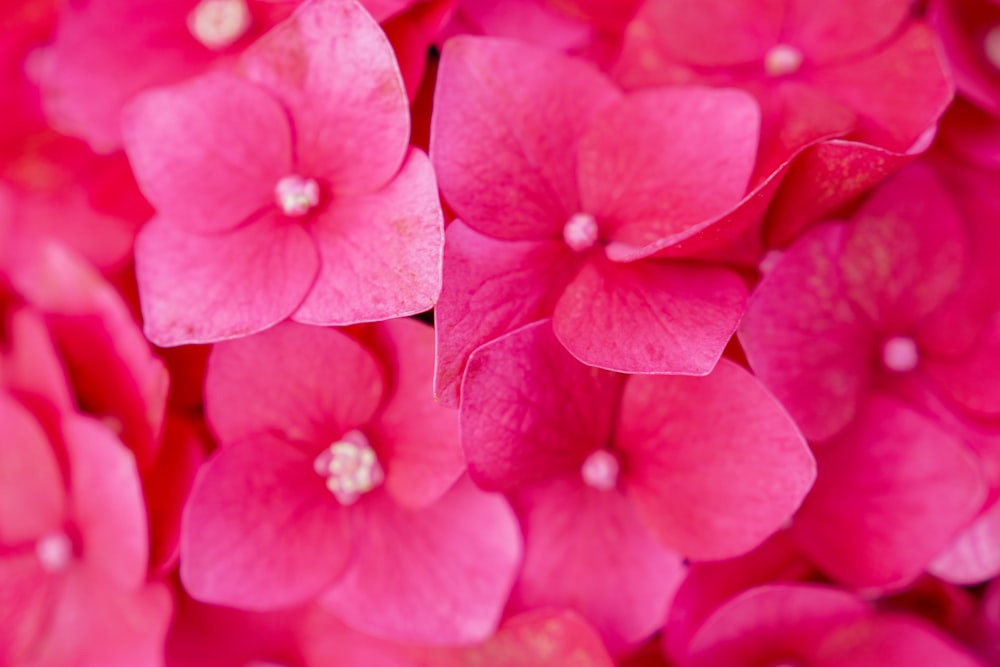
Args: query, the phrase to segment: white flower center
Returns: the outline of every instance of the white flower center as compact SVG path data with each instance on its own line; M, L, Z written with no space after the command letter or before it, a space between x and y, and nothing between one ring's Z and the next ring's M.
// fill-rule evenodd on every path
M244 35L250 26L252 18L246 0L203 0L187 15L187 26L193 37L204 46L213 50L222 50L233 44Z
M71 538L63 532L57 532L46 535L36 542L36 555L42 567L46 572L55 573L66 571L73 559L73 546Z
M803 60L803 56L800 50L790 45L784 44L777 44L768 51L764 59L764 66L767 74L774 77L791 74L797 72L801 67Z
M584 461L581 467L581 474L584 481L587 485L595 489L607 491L616 487L620 469L620 465L616 456L608 450L600 449L591 453Z
M290 175L281 179L275 187L275 198L278 205L287 216L298 217L306 214L319 203L320 193L318 184L315 180L296 175Z
M984 39L983 46L984 52L987 59L995 68L1000 69L1000 25L997 25L988 31Z
M575 213L565 224L563 230L563 238L567 245L576 252L582 252L591 248L598 241L599 229L596 220L593 216L585 213Z
M325 478L327 487L342 505L348 506L353 504L364 494L379 486L384 480L384 474L377 457L367 438L361 431L351 430L319 454L314 461L314 469L316 473Z
M894 336L885 341L882 348L882 361L885 367L892 371L902 373L911 371L916 368L920 360L919 350L915 341L907 336Z

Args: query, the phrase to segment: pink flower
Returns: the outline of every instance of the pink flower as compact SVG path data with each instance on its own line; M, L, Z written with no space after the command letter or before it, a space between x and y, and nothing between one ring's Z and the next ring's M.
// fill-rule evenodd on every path
M134 100L124 116L125 145L141 186L159 215L141 231L136 243L136 269L147 335L160 346L221 340L261 331L288 317L311 324L349 324L420 312L432 307L440 288L441 216L431 165L421 152L407 149L409 126L406 96L390 46L374 21L352 0L312 0L244 53L239 68L244 76L214 72L173 87L151 91Z
M958 91L977 106L1000 118L1000 5L994 0L935 0L930 3L929 20L939 35L950 64Z
M704 374L713 368L742 313L746 287L735 273L717 266L678 261L688 256L688 242L698 250L707 236L722 244L729 232L712 224L742 200L755 159L759 115L752 98L740 92L690 88L661 89L625 96L598 71L585 63L511 41L464 37L451 40L445 47L438 79L430 149L444 197L461 219L448 226L443 289L436 313L439 358L436 391L447 403L456 403L463 367L475 348L525 324L551 316L558 340L583 363L619 371Z
M736 556L758 545L795 511L813 480L815 466L802 437L779 405L750 374L725 359L706 377L621 375L581 365L560 346L546 321L519 330L480 348L472 357L463 385L462 435L471 477L484 488L509 494L525 531L525 564L512 596L513 609L568 605L591 621L614 652L638 644L662 624L670 596L683 576L682 558L715 559Z
M520 540L511 512L503 500L480 492L460 476L463 470L456 413L436 405L430 395L433 343L430 329L412 320L399 320L356 331L353 338L339 331L287 323L261 335L217 345L210 360L206 393L208 419L222 446L201 469L186 509L181 540L181 579L196 599L251 610L277 609L316 600L353 628L398 640L443 643L479 641L493 632L520 558Z

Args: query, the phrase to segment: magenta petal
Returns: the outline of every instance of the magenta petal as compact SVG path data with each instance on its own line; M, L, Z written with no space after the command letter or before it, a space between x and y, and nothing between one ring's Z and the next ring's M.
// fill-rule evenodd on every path
M851 300L875 322L891 332L906 331L920 322L958 288L965 268L966 239L962 221L950 197L930 170L914 164L900 172L875 191L853 217L840 259L840 269Z
M746 191L755 163L760 126L760 111L754 98L741 90L677 87L635 92L594 117L577 148L577 166L582 210L596 217L607 240L641 246L661 240L665 244L682 240L700 224L717 217L737 204Z
M839 225L827 225L812 231L781 256L777 264L764 277L751 296L738 336L752 369L788 410L808 439L822 440L830 437L849 423L868 383L876 338L871 326L858 316L845 294L838 264L846 229Z
M298 150L296 168L303 174L327 181L335 196L350 193L366 193L384 186L398 170L407 151L410 128L407 96L391 45L371 16L355 0L317 0L302 4L294 14L256 42L242 55L241 68L247 77L271 91L291 111Z
M412 319L397 319L382 323L380 327L387 332L395 352L391 398L366 430L387 465L385 484L390 495L403 506L423 507L439 499L454 483L466 468L461 446L457 411L440 405L429 390L434 374L434 334L432 328Z
M46 532L58 528L64 518L65 506L65 492L58 462L45 433L31 414L8 394L0 392L0 422L3 426L4 442L0 449L0 519L0 544L16 544L38 538Z
M862 3L818 3L807 0L792 0L786 3L788 15L784 38L801 50L810 62L821 63L863 54L880 46L882 42L894 38L904 21L910 17L913 6L911 0L872 0Z
M411 151L399 174L382 189L372 194L337 200L309 227L320 254L321 268L312 289L293 316L296 321L320 325L341 325L385 319L418 313L432 308L441 290L441 269L444 238L442 214L430 161L417 149Z
M442 293L435 311L437 346L435 393L445 405L457 405L461 380L469 356L479 346L520 327L551 315L554 304L563 287L572 277L576 260L562 239L512 242L498 240L481 234L457 220L449 225L446 235Z
M123 113L123 130L126 150L140 187L161 216L191 231L217 232L234 228L265 207L274 204L274 189L277 182L292 171L291 132L286 114L277 101L257 86L228 74L212 73L169 88L154 89L136 98Z
M437 81L431 131L431 155L444 197L462 220L477 230L498 238L521 239L561 236L563 225L580 207L576 178L576 145L594 115L621 96L611 82L587 63L508 40L461 37L450 40L444 49Z
M830 633L816 651L816 657L809 663L818 667L884 667L888 665L905 665L909 667L984 667L982 663L953 639L946 637L943 632L917 619L902 616L882 615L860 620L852 624L845 624Z
M298 306L314 281L319 265L314 241L304 229L275 214L262 217L245 226L220 235L203 236L185 231L169 220L157 217L141 231L136 241L136 271L147 337L159 346L212 342L248 335L268 328L289 316Z
M981 334L970 352L958 360L943 360L928 359L923 367L926 373L944 394L964 409L978 416L991 417L1000 416L1000 311L997 311Z
M680 555L658 543L639 520L627 498L617 490L603 491L589 488L579 478L564 477L529 487L518 493L515 502L525 535L525 563L512 597L513 608L528 609L539 607L570 608L582 614L598 631L611 651L616 653L636 645L651 635L662 625L672 594L683 578L684 569Z
M565 472L576 472L588 453L606 445L611 435L622 381L621 376L585 366L568 354L552 333L549 321L545 320L516 331L478 349L470 360L463 383L461 413L462 439L472 479L483 488L507 492L528 483L544 480Z
M796 540L806 554L830 576L850 586L876 588L899 586L910 583L968 522L978 513L987 492L976 462L965 445L937 423L892 399L876 397L869 400L850 428L816 452L820 475L791 527Z
M980 584L996 577L1000 572L1000 502L994 502L992 506L980 515L959 533L949 546L930 563L928 570L939 578L952 583L965 586Z
M803 438L787 413L753 376L733 362L723 359L706 377L657 376L633 376L625 385L615 443L627 459L624 486L645 525L666 545L695 560L708 560L737 556L757 546L793 515L815 479L815 463Z
M282 439L265 433L217 451L199 472L182 518L180 576L186 590L198 600L253 610L266 610L308 602L338 576L352 554L352 531L347 511L338 503L314 471L312 459Z
M0 560L0 665L24 665L19 656L31 653L40 640L44 640L52 602L58 589L59 580L50 576L42 568L34 550L25 550L18 554L5 554Z
M374 356L359 343L339 330L317 328L288 322L255 336L217 344L209 359L205 386L207 419L221 443L227 445L264 431L283 432L290 440L315 446L334 441L346 431L366 423L378 407L383 391L383 378Z
M585 364L627 373L658 373L705 374L712 369L736 328L745 308L747 290L740 277L730 270L649 259L623 265L596 258L585 263L558 301L553 316L553 328L558 338L572 354Z
M396 505L387 494L373 494L360 508L365 514L359 521L357 556L345 572L321 598L321 604L357 630L396 641L435 644L449 644L482 641L494 632L521 559L521 540L513 513L501 497L481 492L464 478L435 504L415 512Z

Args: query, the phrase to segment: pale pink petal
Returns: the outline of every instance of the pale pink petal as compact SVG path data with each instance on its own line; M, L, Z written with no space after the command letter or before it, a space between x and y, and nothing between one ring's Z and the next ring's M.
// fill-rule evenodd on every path
M912 0L871 0L861 3L818 3L807 0L790 0L787 4L784 39L798 47L810 61L818 64L860 55L879 47L883 41L895 38L895 34L910 16L913 5Z
M513 41L491 38L458 37L448 41L443 53L437 81L431 132L431 154L444 198L465 223L483 233L505 239L561 238L563 224L580 209L576 175L576 145L591 121L604 107L620 98L620 93L599 71L583 62Z
M260 210L274 204L274 187L292 168L291 131L287 117L280 104L262 89L237 77L221 73L211 73L169 88L157 88L138 97L126 108L122 119L125 147L140 187L161 216L191 231L218 232L235 228Z
M319 449L370 419L382 398L384 380L376 359L359 343L340 330L311 327L295 323L284 323L259 335L217 344L209 359L205 385L207 420L223 446L266 431L283 432L290 440Z
M934 575L946 581L965 586L980 584L1000 575L1000 502L995 502L960 532L946 549L931 562L928 569Z
M575 272L578 260L561 239L555 240L510 242L497 240L476 232L461 221L453 221L446 232L442 294L435 310L437 349L435 393L445 405L457 406L461 380L468 358L477 347L531 322L550 316L556 301Z
M370 192L385 185L400 168L407 151L410 128L406 91L390 43L370 15L354 0L316 0L302 4L292 16L261 38L242 55L241 70L249 78L272 92L291 112L297 150L295 165L300 174L324 180L335 196Z
M696 229L734 207L745 194L755 162L760 125L760 111L753 97L741 91L688 87L638 91L595 115L577 147L577 169L582 210L596 217L606 240L642 246L660 240L666 245L682 241Z
M662 624L672 594L683 578L684 569L680 555L658 543L642 524L625 495L616 490L604 491L590 488L578 477L561 477L523 489L516 495L515 502L525 537L525 562L511 601L513 609L530 609L539 607L568 608L578 612L594 626L612 652L619 653L638 644L653 634Z
M299 305L314 281L319 263L314 241L303 228L273 213L227 234L204 236L185 231L169 220L157 217L141 231L136 242L136 272L147 338L159 346L212 342L244 336L267 329L291 315Z
M351 626L366 633L397 641L431 644L450 644L483 641L495 631L521 558L521 540L514 515L502 497L481 492L464 478L435 504L418 511L409 511L395 504L387 494L375 494L360 508L365 514L359 518L356 557L344 573L321 599L321 604Z
M737 556L759 545L793 515L815 479L815 463L803 438L787 413L753 376L733 362L723 359L710 374L704 377L633 376L625 385L614 444L626 460L623 485L644 524L666 545L697 561Z
M132 453L99 422L86 417L70 414L63 417L62 428L70 469L70 490L71 516L80 534L82 558L88 570L96 573L124 589L136 589L145 581L149 557L147 517L139 475Z
M198 600L250 610L270 610L311 601L340 574L353 552L352 523L347 513L313 470L313 460L294 446L272 435L260 435L221 449L201 468L187 503L182 521L180 575L186 590Z
M784 253L755 289L740 327L739 338L751 367L764 384L782 403L808 438L822 440L830 437L850 422L869 380L877 338L871 326L860 318L845 295L838 264L846 229L839 225L827 225L812 231Z
M842 435L816 452L820 475L792 525L793 534L804 552L833 579L853 587L877 588L898 587L911 583L946 545L979 512L987 492L976 461L963 443L930 419L892 399L876 396L869 400L852 425Z
M341 325L380 320L418 313L433 308L441 289L441 271L444 236L442 214L430 162L421 151L413 149L398 175L382 189L372 194L332 201L330 207L309 228L320 254L321 268L312 289L293 316L296 321L318 325Z
M379 328L387 334L393 351L390 367L392 381L387 403L365 432L369 438L377 443L376 448L385 461L386 489L397 502L404 506L423 507L439 499L453 484L465 469L465 461L460 442L458 411L435 402L431 389L434 373L434 334L432 328L413 319L397 319L382 323Z
M583 265L558 301L553 314L553 327L557 337L576 358L587 364L625 373L663 373L706 374L714 366L735 330L745 308L747 290L741 278L727 269L651 259L621 265L595 256Z
M472 479L483 488L507 492L525 484L541 481L566 472L577 473L588 453L606 445L611 436L623 378L615 374L582 365L565 350L552 333L549 321L545 320L514 332L479 348L471 357L463 383L461 413L462 439Z

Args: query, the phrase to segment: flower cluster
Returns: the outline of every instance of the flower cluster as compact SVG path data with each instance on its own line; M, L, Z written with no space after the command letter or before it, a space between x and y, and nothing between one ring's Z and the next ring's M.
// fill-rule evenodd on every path
M15 667L697 667L1000 666L1000 264L1000 4L994 0L265 0L16 0L0 6L0 633L0 665Z

